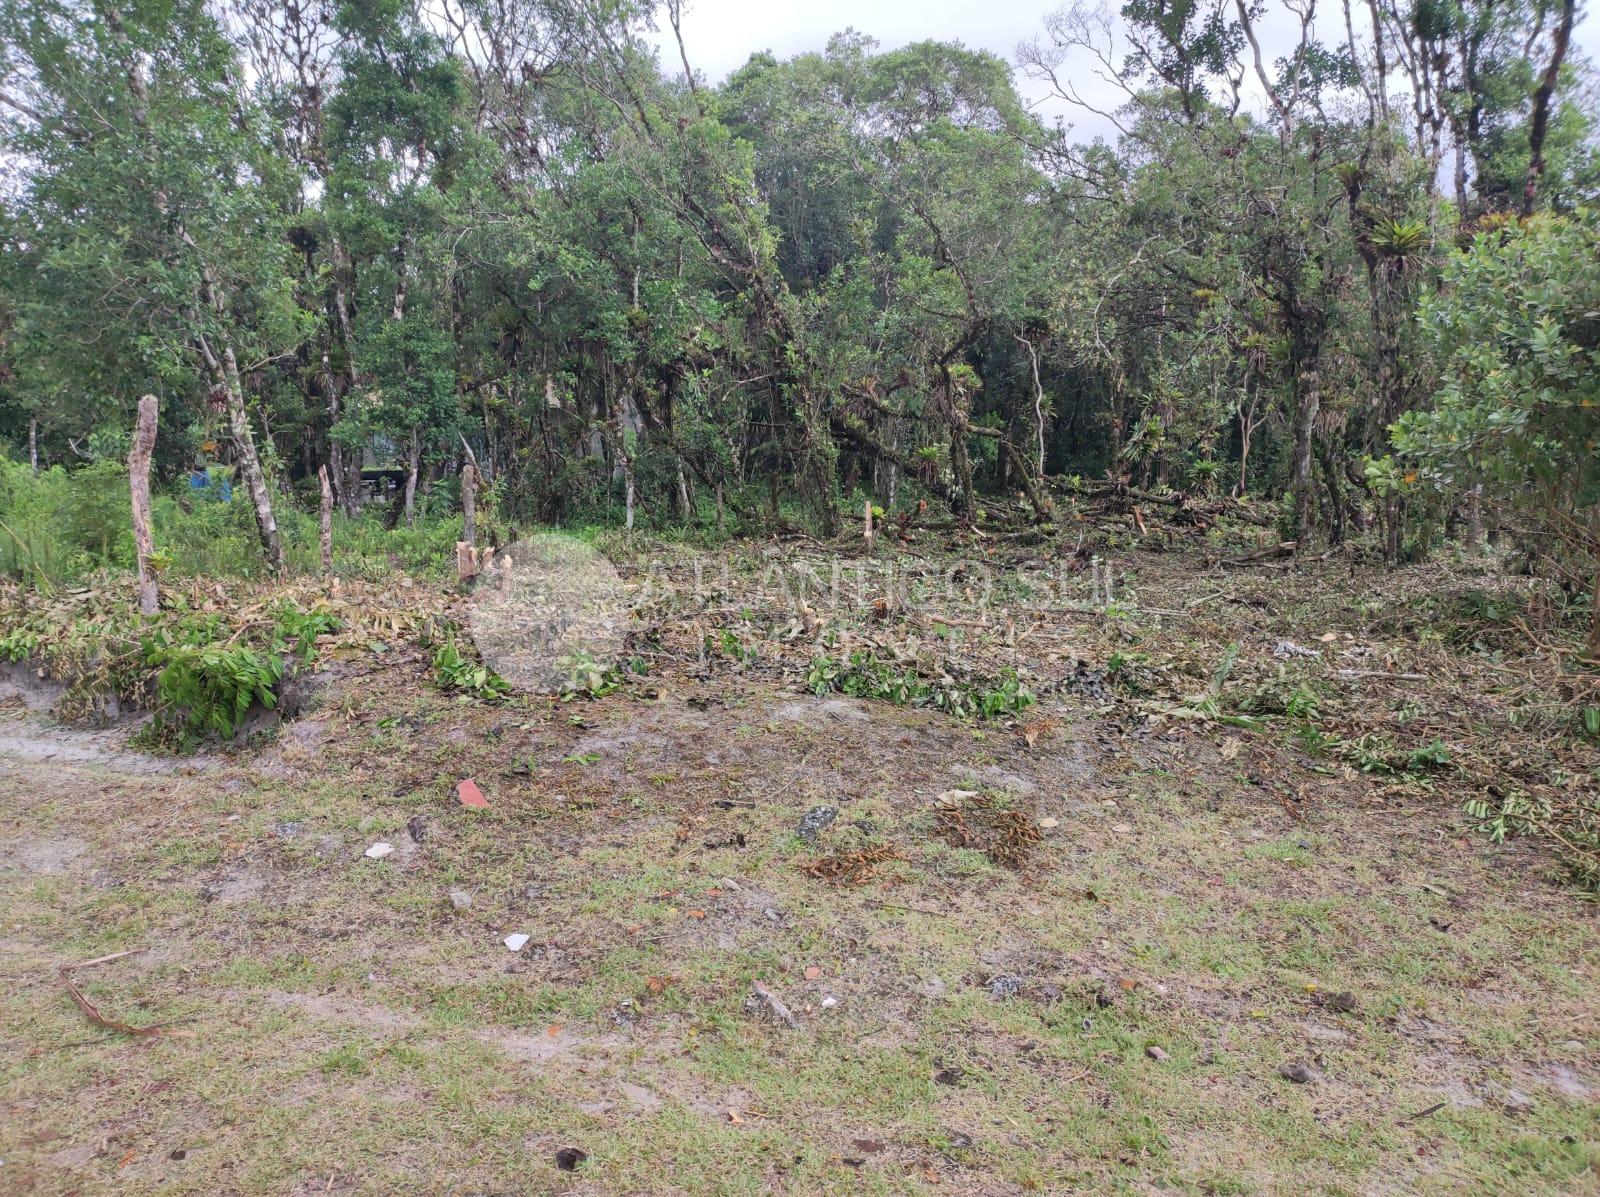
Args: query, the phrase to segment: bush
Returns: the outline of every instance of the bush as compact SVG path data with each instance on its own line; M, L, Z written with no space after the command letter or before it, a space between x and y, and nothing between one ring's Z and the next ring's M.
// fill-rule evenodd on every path
M0 572L44 589L79 578L101 566L131 566L133 553L127 474L116 462L100 462L71 472L56 466L34 474L27 465L0 458Z
M1572 564L1600 568L1600 211L1580 210L1567 216L1545 215L1479 232L1468 249L1448 260L1439 292L1423 305L1422 320L1442 358L1444 383L1429 408L1405 414L1392 430L1400 462L1376 462L1368 474L1382 490L1430 484L1460 493L1475 485L1531 514L1553 543L1565 545ZM1588 652L1600 659L1600 607L1593 611Z

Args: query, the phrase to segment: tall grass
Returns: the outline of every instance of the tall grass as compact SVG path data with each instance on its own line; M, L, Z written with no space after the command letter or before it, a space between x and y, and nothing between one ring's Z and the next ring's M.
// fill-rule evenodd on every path
M99 462L69 471L57 465L34 474L27 465L0 458L0 574L42 590L69 585L100 568L132 569L134 552L126 468L116 461ZM269 573L260 546L251 505L240 490L229 503L193 495L187 489L155 495L152 511L158 566L166 576L263 578ZM336 512L333 530L335 572L340 576L377 579L399 570L419 576L444 577L454 571L454 546L462 531L459 513L431 514L425 506L414 528L383 529L383 510L377 505L351 519ZM291 573L313 573L320 569L318 518L281 495L274 507Z

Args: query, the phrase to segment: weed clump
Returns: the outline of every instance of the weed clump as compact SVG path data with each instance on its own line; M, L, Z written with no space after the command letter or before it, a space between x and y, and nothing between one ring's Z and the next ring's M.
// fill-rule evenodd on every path
M820 696L834 691L852 697L880 699L901 706L929 706L954 716L992 719L1023 712L1034 704L1035 698L1014 671L1008 670L993 678L956 679L944 673L928 678L915 666L884 660L870 650L855 650L842 659L822 654L811 661L806 676L807 687Z

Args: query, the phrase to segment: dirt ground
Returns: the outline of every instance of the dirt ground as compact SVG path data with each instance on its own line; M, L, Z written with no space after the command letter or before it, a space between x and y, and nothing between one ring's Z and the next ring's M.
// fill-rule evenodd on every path
M0 1102L0 1192L21 1194L1496 1193L1600 1193L1600 943L1595 904L1560 883L1541 846L1473 835L1450 783L1404 787L1309 753L1281 733L1203 718L1137 718L1131 705L1058 685L1020 720L977 721L836 695L823 697L759 668L666 667L599 700L483 702L439 690L420 649L343 658L311 709L273 735L195 760L144 757L109 734L64 730L12 699L0 727ZM1227 632L1269 674L1279 630L1246 601ZM132 1036L98 1025L71 999L59 966L135 950L69 976L102 1017L159 1032ZM1371 611L1347 627L1387 670L1412 666L1389 653ZM1282 573L1230 573L1230 593L1286 595ZM997 811L1032 831L1003 853L982 831ZM464 810L455 786L475 778L489 807ZM1139 633L1160 642L1192 634L1174 623Z

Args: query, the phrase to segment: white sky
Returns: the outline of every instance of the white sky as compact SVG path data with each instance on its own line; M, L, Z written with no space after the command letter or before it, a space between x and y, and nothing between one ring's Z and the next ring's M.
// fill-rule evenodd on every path
M850 27L875 39L885 51L919 40L959 41L969 47L990 51L1014 66L1016 44L1043 32L1043 17L1061 0L979 2L968 0L685 0L683 31L691 66L715 84L758 52L769 49L781 59L824 47L830 35ZM1045 88L1018 75L1019 90L1047 116L1063 115L1083 142L1099 134L1115 140L1112 126L1093 115L1046 98ZM1269 64L1290 46L1297 31L1284 19L1279 5L1269 4L1280 19L1265 18L1261 31L1263 54ZM1117 108L1121 93L1092 79L1085 64L1070 73L1085 98L1098 107ZM1344 40L1342 6L1326 0L1316 26L1325 41L1338 44ZM1600 32L1593 21L1580 19L1572 51L1594 61L1600 48ZM680 64L670 28L663 15L658 39L662 69L675 74ZM1110 0L1114 11L1121 0Z

